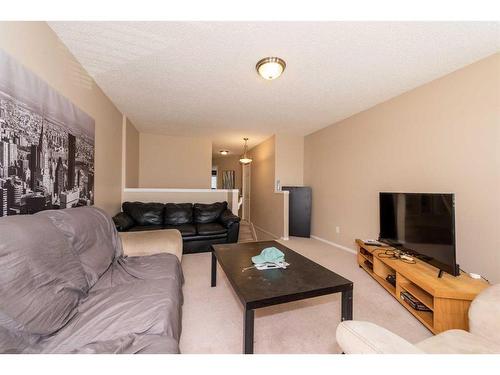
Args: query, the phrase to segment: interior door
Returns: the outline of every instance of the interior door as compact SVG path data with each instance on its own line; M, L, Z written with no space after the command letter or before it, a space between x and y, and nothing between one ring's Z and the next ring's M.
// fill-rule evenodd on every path
M243 220L250 222L250 201L251 191L250 193L251 169L250 164L242 164L242 195L243 199L242 206L242 214Z

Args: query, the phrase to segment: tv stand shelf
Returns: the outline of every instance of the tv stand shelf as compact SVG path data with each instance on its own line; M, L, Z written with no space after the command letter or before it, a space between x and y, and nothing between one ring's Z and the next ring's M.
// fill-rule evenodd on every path
M365 245L362 240L355 240L359 247L357 259L360 266L426 327L435 334L450 329L459 329L468 330L468 310L471 302L479 292L486 288L488 284L482 280L474 280L464 273L455 277L445 273L442 277L438 278L439 269L417 259L415 264L404 263L400 260L381 257L379 255L392 248ZM401 298L401 292L408 292L431 311L417 310ZM389 275L393 275L397 278L395 287L385 279Z

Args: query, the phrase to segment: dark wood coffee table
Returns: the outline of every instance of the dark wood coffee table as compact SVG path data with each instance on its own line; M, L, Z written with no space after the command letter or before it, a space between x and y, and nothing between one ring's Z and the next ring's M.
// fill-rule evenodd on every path
M217 261L219 262L228 279L244 307L244 329L243 352L247 354L253 354L254 332L254 310L260 308L314 297L341 292L341 320L352 320L353 309L352 305L353 291L353 282L329 270L275 241L258 242L212 245L211 286L216 287L216 279ZM242 273L242 269L252 265L251 257L258 254L265 248L273 246L285 253L285 260L291 265L286 269L277 269L263 270L249 269Z

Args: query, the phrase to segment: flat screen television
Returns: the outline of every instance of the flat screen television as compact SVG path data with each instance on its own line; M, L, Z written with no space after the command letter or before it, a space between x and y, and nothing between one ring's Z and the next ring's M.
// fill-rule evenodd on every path
M380 230L379 241L411 254L443 271L455 276L459 276L459 268L456 262L455 235L454 194L430 193L403 193L381 192L379 197L380 213Z

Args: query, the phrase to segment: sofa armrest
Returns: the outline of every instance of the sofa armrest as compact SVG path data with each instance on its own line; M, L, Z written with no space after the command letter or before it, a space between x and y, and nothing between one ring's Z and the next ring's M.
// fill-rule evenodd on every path
M239 222L235 222L228 228L227 235L227 243L236 243L238 242L239 234L239 230L240 224Z
M117 230L120 232L126 231L135 225L134 220L127 214L123 212L120 212L112 218Z
M343 352L347 354L423 354L424 352L415 346L399 336L373 323L364 321L343 321L338 326L336 332L336 339Z
M227 209L223 211L219 217L219 220L226 228L230 228L234 223L239 223L241 218L233 214L231 210Z
M144 231L136 232L121 232L119 233L122 243L124 255L133 256L142 256L160 253L170 253L176 255L181 261L182 257L183 244L181 234L177 229L165 229L163 230Z

